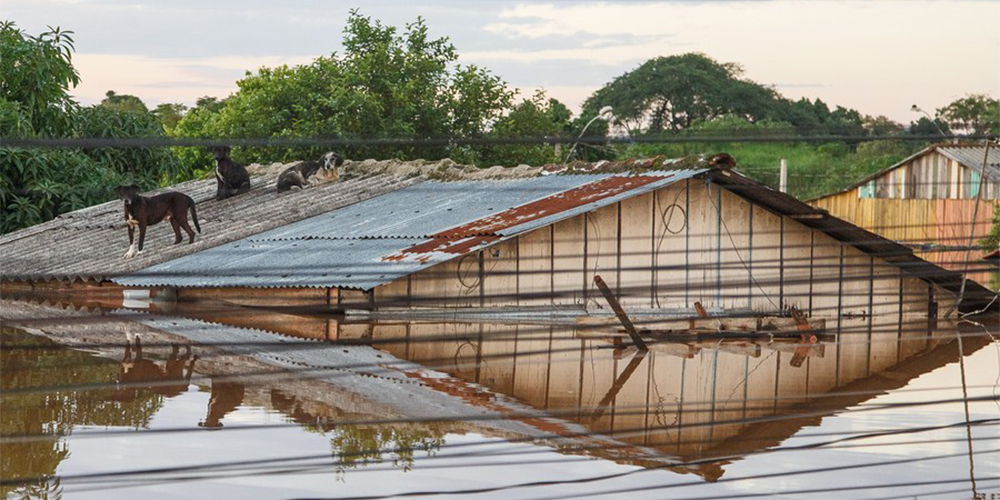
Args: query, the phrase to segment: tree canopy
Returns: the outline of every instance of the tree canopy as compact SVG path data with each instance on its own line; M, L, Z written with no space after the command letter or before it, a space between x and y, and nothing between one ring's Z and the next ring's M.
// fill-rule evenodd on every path
M984 94L974 94L955 100L937 111L938 117L946 122L953 129L979 135L988 134L1000 134L1000 101Z
M79 83L79 76L72 64L73 43L72 32L53 28L36 36L28 35L9 21L0 23L0 125L0 137L83 137L114 138L163 136L163 131L158 121L135 96L118 96L111 92L99 106L81 107L68 92ZM165 148L25 149L0 146L0 164L4 168L0 180L0 232L4 233L51 219L61 213L112 199L114 186L134 181L145 188L157 187L163 180L176 177L178 163Z
M420 18L399 30L352 10L344 28L343 53L319 57L309 64L291 67L261 68L238 82L239 90L226 99L218 111L189 112L178 125L177 134L186 136L249 137L430 138L469 137L484 136L510 107L514 94L499 77L477 66L457 64L458 54L448 38L432 38L424 21ZM342 152L349 157L400 158L414 157L439 158L455 152L447 146L423 147L380 145L354 147ZM298 149L269 150L254 148L236 152L246 161L296 159L322 152ZM466 161L476 161L475 155L466 150Z

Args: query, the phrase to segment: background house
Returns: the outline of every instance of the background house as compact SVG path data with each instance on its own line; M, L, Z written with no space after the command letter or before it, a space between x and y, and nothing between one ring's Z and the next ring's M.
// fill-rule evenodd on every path
M941 144L929 147L892 166L874 174L843 190L810 200L809 204L826 210L831 214L892 240L914 248L921 257L949 269L963 271L966 254L963 248L968 244L970 231L974 229L976 242L989 232L994 206L1000 203L1000 148L991 148L984 167L985 146L979 145ZM976 270L970 277L982 283L990 283L992 270L977 261L982 252L974 251L971 269ZM976 220L972 220L981 178L983 174L981 203Z

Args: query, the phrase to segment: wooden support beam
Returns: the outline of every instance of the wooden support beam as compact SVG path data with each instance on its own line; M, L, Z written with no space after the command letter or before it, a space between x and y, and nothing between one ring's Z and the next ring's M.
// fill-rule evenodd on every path
M633 357L626 367L616 379L609 390L599 403L597 408L593 415L590 416L591 421L595 421L601 418L606 411L612 404L615 398L622 388L639 366L646 355L646 351L640 349Z
M594 275L594 282L598 287L622 324L635 345L641 351L648 351L648 347L640 336L626 313L617 300L609 287L599 275Z

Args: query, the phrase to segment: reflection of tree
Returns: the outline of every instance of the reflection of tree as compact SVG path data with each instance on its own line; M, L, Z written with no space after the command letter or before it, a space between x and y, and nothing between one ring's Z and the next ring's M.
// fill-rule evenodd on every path
M375 426L335 425L328 423L330 419L321 419L307 411L295 396L288 395L279 390L272 389L270 395L271 405L295 422L302 424L306 430L322 433L332 432L331 444L332 454L337 461L338 472L374 463L382 463L387 455L392 456L393 467L400 467L407 471L412 469L414 451L433 453L443 444L442 432L432 424L417 425Z
M375 463L383 463L385 454L391 456L393 466L407 471L412 470L414 451L423 451L433 454L444 442L440 433L408 425L400 427L380 426L347 426L337 427L331 440L332 453L337 460L339 471Z
M113 400L114 389L83 391L66 390L46 392L10 394L5 391L18 388L116 382L119 375L119 362L95 357L87 353L64 348L49 339L31 335L13 328L2 328L0 334L0 387L4 392L0 396L0 435L69 433L75 426L87 425L138 428L145 427L162 405L162 397L147 389L141 390L136 398L123 401ZM55 438L51 441L38 441L23 443L0 443L0 478L53 477L60 462L69 455L67 443ZM58 479L26 486L0 488L0 497L26 496L44 498L61 496Z

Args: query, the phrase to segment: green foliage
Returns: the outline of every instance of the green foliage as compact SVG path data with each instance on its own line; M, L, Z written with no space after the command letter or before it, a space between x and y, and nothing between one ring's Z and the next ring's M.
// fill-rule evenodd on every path
M402 31L352 11L344 31L344 53L317 58L310 64L292 67L261 68L238 82L239 90L227 99L218 111L200 107L204 112L188 112L173 132L180 137L217 137L240 138L254 137L421 138L473 137L486 135L490 127L509 107L514 94L498 77L479 67L457 64L457 52L447 38L432 39L422 18L406 25ZM346 147L340 153L353 158L416 158L439 159L454 153L451 146L403 146L387 144ZM318 157L325 149L314 148L237 148L232 155L242 162L290 160Z
M662 155L673 158L702 154L709 155L726 151L736 159L738 171L777 189L779 181L779 165L781 158L789 161L789 194L806 199L841 189L870 174L897 163L923 146L897 141L870 141L859 144L853 151L846 144L838 142L815 145L807 143L756 143L750 142L720 143L633 144L619 148L618 157L624 158ZM753 123L739 118L723 117L716 120L695 124L691 132L694 136L714 129L739 131L739 135L764 135L777 132L787 133L786 123L767 121Z
M1000 248L1000 203L994 206L991 230L987 236L980 241L981 246L988 252L990 252Z
M543 91L538 91L531 98L523 100L512 108L510 112L496 121L488 136L496 138L510 138L567 135L571 130L571 111L556 99L547 99ZM479 147L472 151L473 161L485 166L495 164L510 166L522 164L541 165L562 161L561 155L554 146L541 144L499 144L501 145Z
M425 430L421 427L407 426L394 427L388 426L361 426L351 425L338 427L334 432L331 442L332 453L337 460L337 467L340 472L353 468L370 464L383 462L383 450L391 450L392 465L407 471L412 469L415 451L421 451L433 454L445 442L440 433Z
M0 85L0 134L4 137L63 137L118 138L163 136L163 130L157 118L135 96L120 96L111 91L101 105L82 108L67 93L80 81L71 61L73 47L69 32L52 29L35 37L29 36L9 22L0 23L0 69L3 75ZM4 174L0 177L0 234L49 220L62 213L113 199L114 186L134 181L147 190L181 177L180 165L167 149L157 148L40 149L0 147L0 165Z
M776 98L775 91L741 78L741 69L733 63L721 64L702 54L689 53L677 56L661 57L651 59L632 71L625 73L594 93L585 103L585 109L595 111L604 106L612 106L616 117L623 126L634 133L639 132L656 133L686 129L699 120L709 120L729 113L754 121L768 117L768 107Z
M60 136L72 131L72 113L78 106L69 94L69 90L79 83L79 76L71 63L71 54L74 49L72 31L62 31L58 28L51 28L37 36L30 36L17 29L12 21L2 21L0 25L0 110L0 135L7 137L50 136Z
M139 113L144 113L149 111L141 99L133 95L121 94L117 94L112 90L106 91L106 98L101 101L100 106L106 107L118 110L122 110Z
M187 111L188 107L179 103L161 103L151 112L158 118L164 130L168 133L174 129Z
M939 118L932 120L926 117L921 117L915 122L911 122L908 128L908 133L914 135L947 135L952 133L949 125L946 121Z
M944 107L937 110L938 117L946 121L952 129L961 130L973 134L1000 134L1000 101L985 94L973 94L956 100Z

